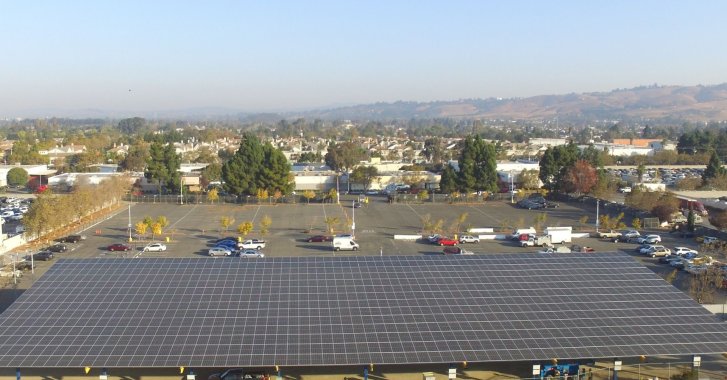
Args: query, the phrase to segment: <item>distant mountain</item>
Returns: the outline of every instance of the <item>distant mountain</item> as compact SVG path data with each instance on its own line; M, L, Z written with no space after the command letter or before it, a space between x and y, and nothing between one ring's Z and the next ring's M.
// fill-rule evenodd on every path
M310 118L367 120L374 119L383 120L392 119L429 118L472 118L518 120L559 119L564 121L595 120L647 120L667 122L694 121L720 121L727 120L727 83L713 86L648 86L604 92L558 95L544 95L525 98L509 98L469 99L453 101L380 103L343 107L326 110L306 112L305 117Z

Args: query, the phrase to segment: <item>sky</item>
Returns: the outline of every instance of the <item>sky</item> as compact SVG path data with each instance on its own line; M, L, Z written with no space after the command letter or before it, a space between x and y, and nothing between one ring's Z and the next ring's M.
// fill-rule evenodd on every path
M147 1L0 0L0 117L64 116L76 110L96 110L123 113L217 107L244 112L273 112L303 110L379 102L451 100L469 98L512 97L602 91L646 85L707 85L727 82L727 27L723 19L727 12L727 1L612 0L606 1L440 0L234 1Z

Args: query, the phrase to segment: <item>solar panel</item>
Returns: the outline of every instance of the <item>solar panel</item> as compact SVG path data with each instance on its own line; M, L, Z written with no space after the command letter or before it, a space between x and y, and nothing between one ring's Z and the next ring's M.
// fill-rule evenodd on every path
M682 293L625 254L498 254L463 257L430 256L273 258L250 260L219 258L165 259L161 258L60 260L0 317L0 367L169 367L183 365L195 367L282 366L475 362L624 357L642 355L727 353L727 326Z

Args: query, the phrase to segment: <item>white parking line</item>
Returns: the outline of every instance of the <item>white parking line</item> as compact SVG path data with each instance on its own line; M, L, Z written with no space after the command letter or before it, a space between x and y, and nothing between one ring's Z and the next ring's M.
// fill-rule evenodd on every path
M197 208L198 204L194 204L194 206L184 215L176 221L171 225L168 227L171 229L175 227L177 223L178 223L184 219Z
M486 213L479 208L478 208L475 206L468 206L468 207L473 209L490 219L495 222L499 224L501 221L487 213Z

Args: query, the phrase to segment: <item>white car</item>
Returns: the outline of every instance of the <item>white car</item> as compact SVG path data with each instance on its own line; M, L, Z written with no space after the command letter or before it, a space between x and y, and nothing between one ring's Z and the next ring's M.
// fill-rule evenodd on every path
M459 242L462 243L479 243L479 238L471 235L462 235L461 237L460 235Z
M238 257L245 258L264 258L265 254L256 249L244 249L237 254Z
M645 235L637 240L638 243L643 244L652 244L659 243L662 241L660 235Z
M160 252L165 251L167 250L167 246L165 244L161 243L151 243L144 247L143 251L146 252Z
M214 247L210 249L209 248L208 255L211 256L230 256L232 253L232 251L223 247Z
M689 254L691 254L698 255L698 251L685 247L675 247L673 251L675 255L683 256Z
M632 238L636 238L641 236L639 232L640 231L632 230L626 230L622 232L622 236L629 239Z

